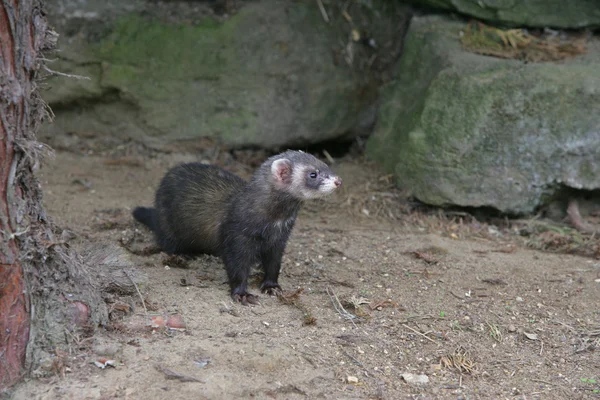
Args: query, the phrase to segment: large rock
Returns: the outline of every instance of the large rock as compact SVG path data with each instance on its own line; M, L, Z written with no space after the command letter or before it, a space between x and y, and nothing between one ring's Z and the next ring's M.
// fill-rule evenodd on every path
M82 132L86 135L120 135L151 142L211 137L233 146L258 146L270 148L314 143L346 135L362 122L366 125L373 122L376 91L366 61L377 51L357 42L349 43L352 59L347 63L343 53L350 34L349 26L345 20L343 30L333 23L334 14L330 11L331 22L326 24L316 2L292 2L285 0L268 0L257 2L243 2L239 11L228 17L206 15L207 5L196 2L157 3L134 0L130 2L90 0L81 3L64 0L50 0L50 18L56 22L61 35L59 61L50 67L65 73L88 76L91 80L53 78L45 97L58 116L49 131ZM401 21L398 17L399 6L387 5L393 12L355 7L354 17L361 31L360 21L376 14L378 23L371 25L371 33L382 43L389 42L393 26ZM342 13L336 12L336 19L343 20Z
M434 205L487 206L509 213L530 213L563 188L600 189L600 46L597 40L591 45L590 54L559 63L528 63L476 55L463 50L458 39L462 24L448 21L439 17L413 18L405 41L404 52L395 70L397 79L384 89L376 129L367 146L369 156L380 161L389 171L394 171L400 185L411 190L418 199Z
M596 0L412 0L413 3L421 4L454 11L491 22L502 23L519 26L534 27L579 28L600 26L600 2Z

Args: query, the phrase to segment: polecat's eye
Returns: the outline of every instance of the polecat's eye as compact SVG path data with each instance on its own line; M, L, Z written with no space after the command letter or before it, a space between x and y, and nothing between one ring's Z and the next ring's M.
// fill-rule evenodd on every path
M309 174L310 178L315 179L317 177L317 173L316 172L312 172Z

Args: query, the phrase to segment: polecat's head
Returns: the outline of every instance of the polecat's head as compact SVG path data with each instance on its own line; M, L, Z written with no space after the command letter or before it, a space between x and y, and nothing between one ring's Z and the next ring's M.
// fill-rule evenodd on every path
M292 151L290 150L270 158L272 180L276 188L286 192L301 200L320 198L328 195L342 184L342 179L334 173L326 164L309 154L299 151Z

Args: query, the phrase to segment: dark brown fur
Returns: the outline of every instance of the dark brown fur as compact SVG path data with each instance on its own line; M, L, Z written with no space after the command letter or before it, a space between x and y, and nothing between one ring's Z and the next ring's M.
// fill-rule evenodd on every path
M154 208L137 207L133 212L133 217L154 231L158 245L169 254L191 255L205 253L219 256L223 259L230 283L232 297L244 303L256 301L256 297L247 292L247 282L251 267L260 262L266 274L260 288L264 293L280 290L278 279L282 256L301 204L304 200L324 196L341 184L341 180L331 172L327 165L305 152L288 151L268 159L259 167L249 182L220 168L196 163L183 164L173 168L164 177L156 194Z

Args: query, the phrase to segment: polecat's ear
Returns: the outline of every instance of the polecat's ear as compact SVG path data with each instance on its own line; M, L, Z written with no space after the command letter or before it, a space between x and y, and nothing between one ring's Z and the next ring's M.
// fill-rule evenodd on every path
M271 172L274 178L277 183L281 183L283 184L291 182L292 176L292 163L287 159L277 159L272 163L271 168Z

